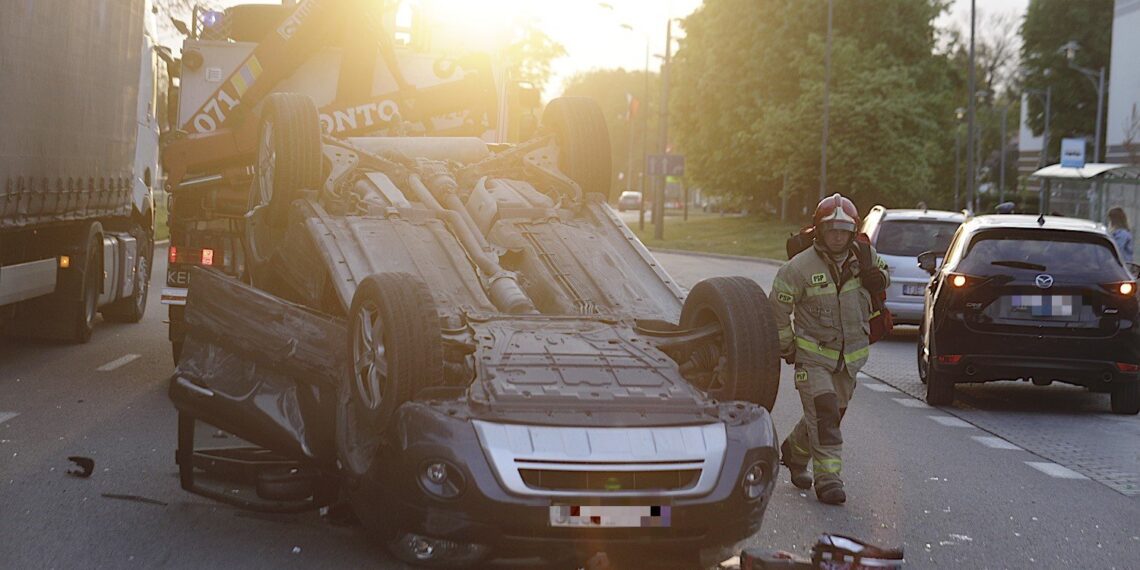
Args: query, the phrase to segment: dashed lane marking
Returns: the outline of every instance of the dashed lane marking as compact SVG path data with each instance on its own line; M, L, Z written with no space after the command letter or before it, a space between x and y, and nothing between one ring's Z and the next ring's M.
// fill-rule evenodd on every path
M128 354L117 359L107 363L97 368L98 371L105 372L112 371L125 365L141 357L139 354Z
M870 382L862 384L866 387L871 390L879 392L898 392L895 388L886 384L875 382Z
M947 416L933 415L927 417L942 425L947 427L970 428L974 427L973 425L958 418Z
M9 420L14 418L19 415L19 413L13 412L0 412L0 424L2 424Z
M1025 461L1026 464L1054 478L1081 480L1085 480L1089 478L1072 470L1052 462L1033 462Z
M989 436L971 436L971 438L985 446L993 449L1010 450L1022 450L1022 448L999 437Z
M906 407L915 408L927 408L931 407L919 400L912 398L892 398L892 400L901 405Z

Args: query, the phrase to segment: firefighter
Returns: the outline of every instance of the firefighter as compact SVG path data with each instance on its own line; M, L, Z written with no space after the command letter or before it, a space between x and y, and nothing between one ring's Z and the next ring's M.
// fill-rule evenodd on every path
M879 294L890 284L886 266L869 244L855 241L860 216L853 202L840 194L835 194L819 202L813 217L814 243L780 268L774 282L770 298L775 311L782 356L790 364L795 364L794 382L802 403L803 417L781 446L782 462L789 468L794 486L806 490L814 485L818 500L827 504L842 504L847 500L841 476L843 439L840 424L855 386L855 376L867 360L869 353L869 324L872 313L871 295ZM807 472L810 459L812 473Z

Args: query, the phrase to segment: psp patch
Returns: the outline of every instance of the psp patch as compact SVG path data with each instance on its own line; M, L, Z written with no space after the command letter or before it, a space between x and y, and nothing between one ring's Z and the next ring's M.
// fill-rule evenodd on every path
M811 284L816 285L823 284L827 282L827 276L823 273L816 273L811 276Z
M791 294L780 292L777 296L778 301L784 303L791 303L794 301L794 297Z
M807 371L802 369L796 371L794 377L795 382L797 383L806 381L808 377Z

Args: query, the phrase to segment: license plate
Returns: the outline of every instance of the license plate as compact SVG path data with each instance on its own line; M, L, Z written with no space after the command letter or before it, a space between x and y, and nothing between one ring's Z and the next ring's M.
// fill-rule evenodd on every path
M924 296L924 285L920 284L903 284L903 295L910 296Z
M551 527L592 528L663 528L671 526L671 506L611 506L589 505L552 505L549 509L549 518Z
M1075 308L1078 304L1078 300L1075 296L1067 295L1014 295L1011 300L1011 313L1043 318L1060 317L1073 317L1075 313Z

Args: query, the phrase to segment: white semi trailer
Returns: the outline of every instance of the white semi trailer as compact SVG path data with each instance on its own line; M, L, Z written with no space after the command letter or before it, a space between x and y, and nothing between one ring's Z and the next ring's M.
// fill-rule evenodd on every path
M107 321L138 322L145 312L154 241L154 200L151 188L159 181L158 141L168 83L165 63L172 60L154 44L153 16L148 0L38 0L34 2L0 2L0 324L6 334L88 341L99 311Z

